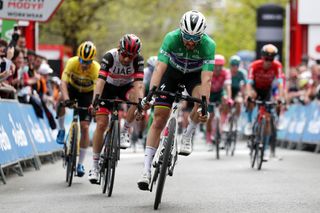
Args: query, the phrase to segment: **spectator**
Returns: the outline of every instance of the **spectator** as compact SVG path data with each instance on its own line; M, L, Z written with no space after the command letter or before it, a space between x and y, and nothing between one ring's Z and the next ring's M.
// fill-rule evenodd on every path
M9 85L7 79L14 74L14 65L13 65L11 60L13 56L14 52L14 48L12 47L8 47L8 43L0 38L0 97L3 98L13 98L16 91L13 87Z

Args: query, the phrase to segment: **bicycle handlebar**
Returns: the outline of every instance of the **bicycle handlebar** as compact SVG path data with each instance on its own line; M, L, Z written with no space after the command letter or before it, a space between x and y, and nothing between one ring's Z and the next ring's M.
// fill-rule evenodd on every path
M99 99L98 102L99 106L105 106L107 102L108 103L114 104L118 105L124 103L132 105L139 105L139 103L135 102L128 101L119 99Z
M154 86L153 87L149 93L146 98L146 99L149 103L151 99L154 95L160 95L169 96L173 98L175 98L176 101L184 100L188 102L192 102L201 104L201 111L202 115L206 115L207 113L207 104L206 97L204 96L201 97L201 99L192 97L188 95L184 95L179 92L174 93L166 91L158 90L155 89L158 87Z

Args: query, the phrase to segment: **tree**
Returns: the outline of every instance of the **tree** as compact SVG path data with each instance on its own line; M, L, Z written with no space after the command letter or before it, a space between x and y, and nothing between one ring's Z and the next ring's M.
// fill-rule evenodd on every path
M94 0L70 0L64 2L57 13L49 23L40 25L40 43L59 43L70 46L75 51L80 42L88 39L93 41L96 45L98 49L98 58L108 49L116 47L121 36L127 33L133 33L137 35L141 38L143 46L142 51L146 58L151 55L157 54L159 48L165 33L174 29L178 26L181 15L187 10L189 1L179 0L174 1L168 0L121 0L113 1L102 0L98 1Z
M232 55L234 55L237 51L245 49L250 50L255 50L255 43L256 21L256 9L260 6L266 3L271 3L269 0L226 0L226 4L224 8L211 8L205 12L213 14L214 22L214 30L212 36L217 44L217 53L223 54L228 58ZM279 4L285 6L288 0L274 0L272 3Z

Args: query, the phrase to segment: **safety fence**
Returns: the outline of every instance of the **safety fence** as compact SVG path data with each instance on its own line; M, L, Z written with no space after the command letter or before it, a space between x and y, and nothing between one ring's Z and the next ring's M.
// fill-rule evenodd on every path
M55 143L55 137L57 132L50 129L47 118L41 119L37 117L32 106L27 104L22 104L12 100L1 100L0 103L0 177L5 184L6 181L3 170L4 167L14 165L19 174L22 175L22 171L20 163L21 161L30 160L32 161L36 169L39 169L41 164L38 156L49 155L62 149L62 146Z
M300 150L304 144L315 145L315 152L320 152L320 101L314 101L307 105L297 104L291 105L287 111L279 118L279 122L277 136L277 140L284 142L289 142L290 146L295 146Z
M288 110L281 114L278 121L277 130L277 140L282 147L301 149L306 145L314 147L316 153L320 151L320 101L312 101L311 103L306 105L298 104L293 104L288 107ZM239 120L240 132L244 133L244 128L247 122L247 114L243 111ZM254 118L257 114L257 109L255 109L253 113Z

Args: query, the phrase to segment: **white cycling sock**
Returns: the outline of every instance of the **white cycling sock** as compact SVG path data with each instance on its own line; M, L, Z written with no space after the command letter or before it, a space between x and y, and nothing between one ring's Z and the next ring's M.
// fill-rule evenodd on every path
M92 169L94 170L98 170L98 165L100 157L100 153L97 153L93 152L93 160Z
M152 173L151 172L151 167L152 161L157 149L153 147L149 146L146 146L145 152L144 163L144 172Z
M88 148L80 148L80 151L78 164L83 164L85 157L87 149Z
M64 120L65 116L62 116L58 118L59 129L62 130L66 129L65 128L64 124Z
M184 132L185 136L190 137L191 137L193 133L194 133L197 126L197 123L196 123L190 119L190 116L189 119L189 123L187 127L185 134Z

